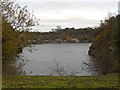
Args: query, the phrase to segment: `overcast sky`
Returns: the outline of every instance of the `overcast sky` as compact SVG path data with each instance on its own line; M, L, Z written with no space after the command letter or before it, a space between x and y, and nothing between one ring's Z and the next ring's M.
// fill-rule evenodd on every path
M16 2L20 4L21 6L25 6L27 5L30 12L34 11L34 15L39 19L40 19L40 25L35 27L34 30L41 31L43 32L44 31L46 32L51 30L51 28L55 28L57 25L61 25L63 27L61 28L70 27L80 28L83 27L93 27L100 24L100 20L104 20L104 18L108 16L108 12L114 13L117 14L118 8L118 1L120 0L17 0Z

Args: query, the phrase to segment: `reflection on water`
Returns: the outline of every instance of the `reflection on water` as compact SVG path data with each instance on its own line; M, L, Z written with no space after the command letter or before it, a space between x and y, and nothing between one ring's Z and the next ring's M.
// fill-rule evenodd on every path
M60 76L69 75L79 75L77 76L86 75L92 75L92 71L91 71L86 67L89 67L82 62L84 62L88 63L90 60L90 56L88 55L88 51L90 44L91 43L71 43L67 44L46 44L34 45L34 48L32 52L31 52L26 48L24 48L22 53L21 55L24 60L29 60L29 62L28 62L23 66L22 70L26 72L27 75L62 75Z

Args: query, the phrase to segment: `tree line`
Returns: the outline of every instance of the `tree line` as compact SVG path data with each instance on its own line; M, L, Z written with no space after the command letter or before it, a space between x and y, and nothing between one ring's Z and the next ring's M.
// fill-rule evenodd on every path
M65 43L76 42L74 41L79 42L92 42L95 36L98 34L99 30L98 28L89 28L91 27L83 28L76 29L74 28L64 28L66 29L58 28L57 26L57 28L49 32L30 32L31 36L33 36L33 38L34 42L32 43L38 43L36 44L41 43Z

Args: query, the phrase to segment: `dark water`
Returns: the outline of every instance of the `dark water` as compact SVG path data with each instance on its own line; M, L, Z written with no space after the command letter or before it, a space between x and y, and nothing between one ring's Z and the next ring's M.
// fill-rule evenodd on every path
M63 70L65 74L68 75L76 75L81 76L86 75L90 75L92 74L91 71L86 70L85 68L88 67L82 62L89 62L90 60L90 58L88 54L88 50L91 43L70 43L66 44L45 44L33 45L34 49L30 52L27 47L23 49L23 53L20 55L22 55L24 60L28 60L23 68L26 72L26 74L31 75L57 75L57 71L54 70L61 70L61 73Z

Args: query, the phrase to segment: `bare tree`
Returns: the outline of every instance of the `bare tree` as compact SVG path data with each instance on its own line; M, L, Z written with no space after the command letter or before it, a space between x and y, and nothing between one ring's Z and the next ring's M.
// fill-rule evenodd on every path
M74 71L74 70L70 72L67 71L65 67L56 61L54 62L54 66L50 68L51 70L51 74L49 75L62 76L77 76L78 72Z
M32 29L29 27L32 26L33 26L37 24L38 26L39 22L38 24L39 19L38 21L35 16L27 10L27 6L23 7L22 7L18 4L14 4L16 3L12 0L3 0L1 3L1 8L2 6L1 10L4 18L5 19L10 23L14 30L24 31Z
M54 75L61 76L66 76L66 71L65 71L63 66L61 65L56 61L55 62L54 67L51 68L52 72L51 71L52 75L56 74Z

